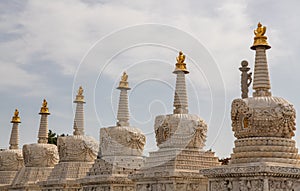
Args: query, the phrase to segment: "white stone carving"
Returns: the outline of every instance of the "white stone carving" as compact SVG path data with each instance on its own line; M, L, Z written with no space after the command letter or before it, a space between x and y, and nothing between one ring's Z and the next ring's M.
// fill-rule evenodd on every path
M163 148L185 148L185 147L202 149L205 144L206 139L207 127L206 123L202 119L195 115L187 114L172 114L170 115L161 115L156 117L155 122L154 128L155 128L156 139L158 147Z
M133 127L121 126L123 127L117 126L115 127L101 128L100 131L100 156L114 156L112 155L119 156L117 155L126 156L141 156L143 152L144 146L146 142L146 138L139 129Z
M16 149L12 149L14 150L10 150L0 151L0 190L2 190L1 184L2 185L10 185L15 177L18 171L24 166L24 162L22 154L22 150Z
M85 162L92 162L96 159L99 148L98 142L93 138L88 136L83 136L79 135L77 136L76 135L72 136L58 137L58 147L60 159L61 162L71 161L74 162L80 162L78 161Z
M268 97L257 97L242 99L237 99L232 102L232 109L231 114L232 124L232 128L237 138L254 137L275 137L290 138L294 136L294 131L296 130L295 123L295 111L293 107L289 102L282 98L274 97L266 96Z
M21 169L24 165L24 161L22 153L22 150L6 150L0 152L0 171L17 171Z
M57 148L57 146L56 145L48 144L26 144L23 146L23 150L24 162L26 167L53 167L58 163L59 159Z

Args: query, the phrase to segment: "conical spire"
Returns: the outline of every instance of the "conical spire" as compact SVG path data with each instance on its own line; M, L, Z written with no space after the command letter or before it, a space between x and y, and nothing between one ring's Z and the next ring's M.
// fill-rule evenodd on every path
M39 114L41 115L40 126L38 134L38 143L41 143L46 144L48 141L48 115L50 115L50 113L47 106L47 102L44 98L43 103Z
M254 97L265 96L271 96L271 92L269 91L271 88L267 61L266 54L266 50L271 48L272 47L268 45L267 41L267 37L265 36L264 35L266 31L266 27L261 25L261 23L258 23L258 26L256 30L254 30L255 37L254 38L254 43L252 47L250 48L256 51L255 62L254 74L253 87L253 91L254 89L253 95Z
M177 76L176 81L176 85L174 98L174 102L173 104L174 108L173 113L176 114L187 114L188 112L188 100L187 95L185 78L185 74L188 74L189 72L186 68L186 64L184 63L185 57L181 50L177 59L176 67L174 72Z
M83 89L80 85L78 92L78 93L75 100L74 99L74 103L76 103L76 111L74 121L74 127L73 125L74 130L73 135L84 135L84 109L83 104L85 104L83 93Z
M12 132L11 130L11 135L9 143L10 145L9 149L19 149L19 135L18 124L22 122L21 121L19 115L19 111L16 109L14 113L14 116L12 118L11 123L13 123Z
M119 101L117 119L117 126L129 126L129 112L128 101L128 97L127 90L130 90L127 80L128 79L128 75L124 72L118 87L116 88L120 90L120 94Z

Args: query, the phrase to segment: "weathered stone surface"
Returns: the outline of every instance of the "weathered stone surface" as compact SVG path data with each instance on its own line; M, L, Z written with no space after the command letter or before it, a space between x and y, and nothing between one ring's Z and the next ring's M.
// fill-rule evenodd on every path
M145 143L146 143L146 138L139 129L133 127L123 126L114 126L116 127L101 128L100 131L100 148L99 157L106 156L142 156L143 151Z
M38 184L38 182L46 180L47 178L50 174L53 168L54 167L23 167L17 174L9 190L26 190L40 191L41 189Z
M79 179L85 177L87 172L89 171L93 164L95 159L96 159L99 146L97 142L94 138L86 136L79 136L72 136L60 137L58 139L58 146L60 158L60 162L56 165L46 181L40 183L44 190L53 189L59 190L63 190L64 187L69 189L74 188L80 188L80 184L76 181Z
M9 150L1 151L0 154L0 176L3 171L17 171L21 169L24 165L24 161L22 153L22 150L18 150L20 149L16 150Z
M254 97L243 99L235 99L232 103L231 117L232 121L232 129L234 132L235 137L239 138L254 137L275 137L290 138L294 136L295 126L295 110L292 104L282 98L276 97L267 96L265 97Z
M75 162L94 162L97 156L99 148L99 144L98 143L93 137L77 135L72 136L58 137L58 148L59 152L60 162L64 162L68 161Z
M202 170L200 172L209 177L209 185L211 191L228 190L238 191L241 190L248 190L277 191L282 190L295 191L300 189L294 189L300 177L300 168L290 165L276 163L256 162L258 163L237 164L235 165L223 166L211 169L206 169Z
M0 154L0 185L10 185L15 177L15 176L20 169L24 166L24 161L22 153L22 150L14 149L13 150L9 150L1 151ZM2 187L0 187L0 190L2 190Z
M159 150L154 152L150 152L148 157L146 159L144 167L140 169L137 173L130 176L131 180L135 181L136 190L140 191L147 190L166 190L170 191L176 190L180 191L187 190L207 190L207 179L199 174L199 170L205 168L219 166L218 158L214 156L214 153L210 151L202 151L206 138L207 126L203 120L196 115L186 114L172 114L170 115L160 116L156 117L155 124L155 128L156 138Z
M46 180L50 174L53 168L57 163L59 159L56 145L46 144L28 144L23 146L23 153L25 166L20 170L18 172L15 178L12 183L10 190L41 190L38 184L38 182Z
M133 127L123 126L114 126L116 127L100 128L100 147L99 156L88 173L86 177L79 180L82 184L83 190L87 191L94 190L131 190L135 190L133 181L128 178L128 175L133 174L143 166L144 162L144 158L142 155L145 143L145 137L139 129Z
M76 190L81 188L80 182L78 182L79 179L85 177L87 172L89 171L93 164L93 162L59 162L54 168L46 180L38 182L41 187L41 190L47 191L50 190L56 190L54 191L63 190Z
M56 145L48 144L26 144L23 146L23 150L24 162L26 167L53 167L58 163L59 159L57 148L57 146Z
M200 118L196 115L188 114L172 114L168 115L161 115L156 117L154 126L156 137L156 141L159 148L184 148L188 147L189 148L202 149L205 144L206 139L207 127L206 123Z

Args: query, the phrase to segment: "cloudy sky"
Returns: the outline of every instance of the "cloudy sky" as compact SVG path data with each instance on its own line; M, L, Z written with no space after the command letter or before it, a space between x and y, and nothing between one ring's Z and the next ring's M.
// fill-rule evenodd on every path
M79 85L84 86L86 99L86 134L99 139L99 131L101 127L113 126L115 122L119 92L115 89L123 71L127 71L132 89L129 93L131 124L141 129L147 136L146 153L157 149L153 130L154 120L157 115L172 113L172 106L175 77L172 73L178 52L181 49L187 56L186 62L190 73L187 78L190 112L201 116L209 125L208 138L205 149L212 149L219 157L228 157L232 151L234 138L231 130L230 111L231 100L240 96L240 73L238 68L242 59L248 60L253 70L254 52L249 48L253 42L253 31L260 20L267 28L268 43L273 47L268 52L268 57L273 95L284 97L295 105L296 109L300 107L300 90L297 84L300 80L300 68L299 59L300 41L298 33L300 29L299 1L273 1L269 0L251 1L236 0L196 1L168 1L70 0L1 0L0 5L0 88L1 97L0 118L0 148L7 148L11 129L10 121L15 108L19 109L22 122L20 126L20 145L36 142L40 116L38 114L43 98L47 99L51 114L49 118L49 128L59 134L71 134L75 107L72 101ZM295 139L298 140L300 135L297 129Z

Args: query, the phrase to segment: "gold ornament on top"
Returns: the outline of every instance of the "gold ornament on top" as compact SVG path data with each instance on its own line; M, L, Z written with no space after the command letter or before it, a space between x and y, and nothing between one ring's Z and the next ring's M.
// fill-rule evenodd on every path
M19 118L19 113L18 109L15 109L14 116L12 118L11 123L21 123L20 116Z
M255 37L254 38L254 42L252 46L251 45L251 49L255 50L257 46L263 46L267 48L265 49L267 49L271 48L270 44L269 46L267 42L267 38L268 37L264 36L266 32L266 26L261 26L263 25L259 22L257 26L257 29L254 30Z
M40 113L38 114L48 114L49 116L50 113L47 105L49 104L47 103L46 99L44 99L42 105L41 110L40 108Z
M182 51L180 51L178 57L176 57L177 63L176 62L176 67L174 73L176 73L180 71L184 72L185 73L190 73L187 71L186 64L185 62L184 64L185 58L185 56Z
M176 59L178 64L183 64L185 60L185 56L181 50L179 53L179 55Z
M74 103L81 102L85 103L83 94L84 90L83 90L82 86L80 86L77 92L76 98L74 102Z
M83 91L84 91L82 87L83 86L80 86L78 91L78 95L81 96L83 95Z
M116 89L130 89L129 86L129 84L127 80L128 80L128 76L126 72L123 72L123 74L121 78L121 81L119 83L119 87Z

